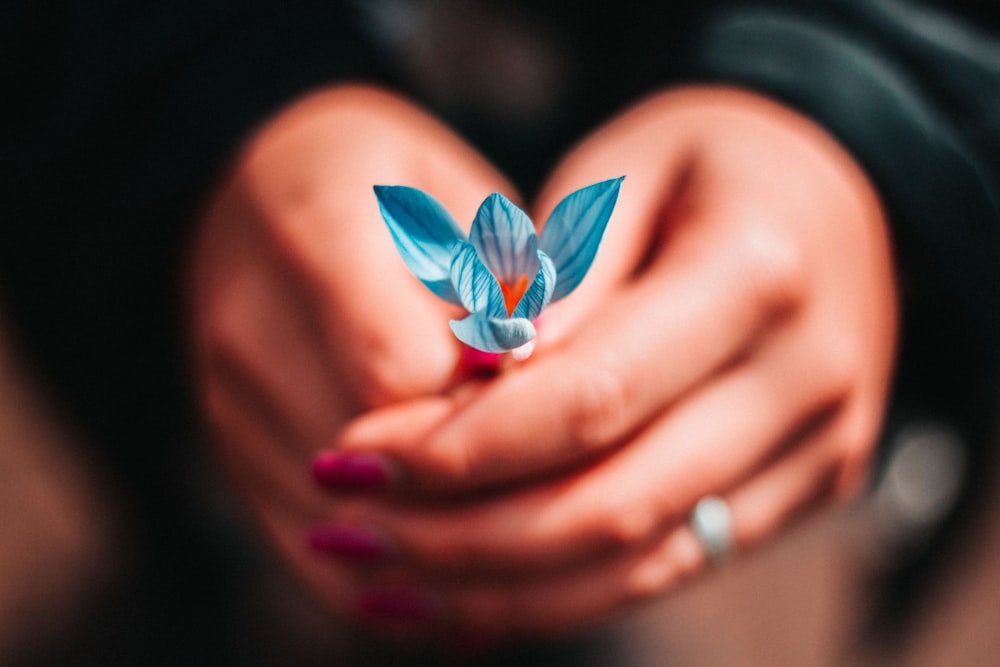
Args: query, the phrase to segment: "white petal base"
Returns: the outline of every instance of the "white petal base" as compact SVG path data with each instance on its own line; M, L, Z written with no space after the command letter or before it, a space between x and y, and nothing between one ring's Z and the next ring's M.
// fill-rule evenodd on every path
M535 340L531 340L523 345L511 350L511 356L516 361L523 361L529 358L535 348Z

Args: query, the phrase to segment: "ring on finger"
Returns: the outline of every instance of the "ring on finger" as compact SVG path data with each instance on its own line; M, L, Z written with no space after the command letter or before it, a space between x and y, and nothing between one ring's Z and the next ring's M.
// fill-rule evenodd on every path
M730 551L732 544L732 520L731 511L727 502L719 496L713 495L706 495L699 500L692 511L690 517L690 526L709 559L717 562L724 558Z

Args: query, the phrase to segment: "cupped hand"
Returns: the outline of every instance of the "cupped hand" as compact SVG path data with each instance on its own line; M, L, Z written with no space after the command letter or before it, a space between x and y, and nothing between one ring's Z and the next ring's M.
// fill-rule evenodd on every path
M403 266L379 212L372 186L380 183L418 186L441 200L458 219L470 223L483 197L497 190L513 195L510 186L479 156L437 122L398 97L364 86L343 86L314 93L288 107L253 135L210 200L193 242L188 273L192 354L198 387L219 463L271 541L313 587L346 597L351 576L314 559L303 536L312 524L329 514L330 499L311 484L308 470L314 453L331 442L345 422L365 410L418 396L443 393L462 376L455 373L463 352L448 328L448 318L461 314L432 296Z
M590 183L625 173L621 196L595 266L576 292L543 314L535 357L486 383L388 405L353 420L329 452L317 459L317 477L339 502L328 504L318 545L337 566L356 563L357 607L377 621L505 635L559 631L593 621L630 603L663 594L705 565L707 557L686 523L693 506L706 494L722 495L732 509L734 546L744 549L770 535L807 508L858 487L878 435L893 362L897 322L891 252L879 199L863 172L831 136L799 114L752 93L720 88L685 88L651 97L619 115L568 154L539 198L536 220L542 220L562 195ZM353 494L350 469L379 470L380 493Z

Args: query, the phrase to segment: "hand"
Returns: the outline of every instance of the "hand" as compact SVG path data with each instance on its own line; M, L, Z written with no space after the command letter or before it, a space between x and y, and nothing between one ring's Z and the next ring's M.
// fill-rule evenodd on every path
M378 209L372 186L377 183L414 185L434 194L461 220L470 223L482 199L496 189L512 195L511 188L489 165L434 120L398 98L366 87L342 87L315 93L288 108L254 135L209 203L194 240L188 274L192 351L198 386L220 464L270 540L312 587L330 592L346 608L352 578L314 557L303 537L309 526L329 514L330 499L310 483L309 466L314 453L331 442L346 420L366 410L405 399L444 392L455 382L461 348L448 329L448 318L459 315L415 281L401 262Z
M591 621L637 600L661 595L704 566L707 558L685 522L692 508L706 494L720 494L731 504L736 547L748 548L809 507L858 487L877 438L893 361L896 332L896 297L885 221L875 192L857 165L825 132L791 110L747 92L693 87L655 96L622 113L565 158L539 199L535 220L542 220L563 194L589 183L625 173L622 195L593 272L572 296L545 312L534 358L483 386L405 401L364 415L350 424L325 462L377 464L386 473L384 494L352 496L330 505L325 523L335 535L351 534L382 546L380 566L358 570L369 612L381 621L419 620L422 629L465 627L498 635L558 631ZM328 550L346 563L356 555L341 542ZM346 491L338 479L326 479L332 489Z

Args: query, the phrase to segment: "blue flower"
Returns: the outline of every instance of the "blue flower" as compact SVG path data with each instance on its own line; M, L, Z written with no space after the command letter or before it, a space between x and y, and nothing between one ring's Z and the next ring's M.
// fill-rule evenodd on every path
M374 186L379 207L400 253L411 272L439 297L470 312L464 319L449 322L456 337L470 347L495 353L513 350L521 356L529 355L536 332L532 322L549 303L563 298L579 285L592 263L614 207L623 176L578 189L559 202L538 236L528 215L500 193L492 193L480 206L467 239L449 212L432 197L418 189L404 186Z

